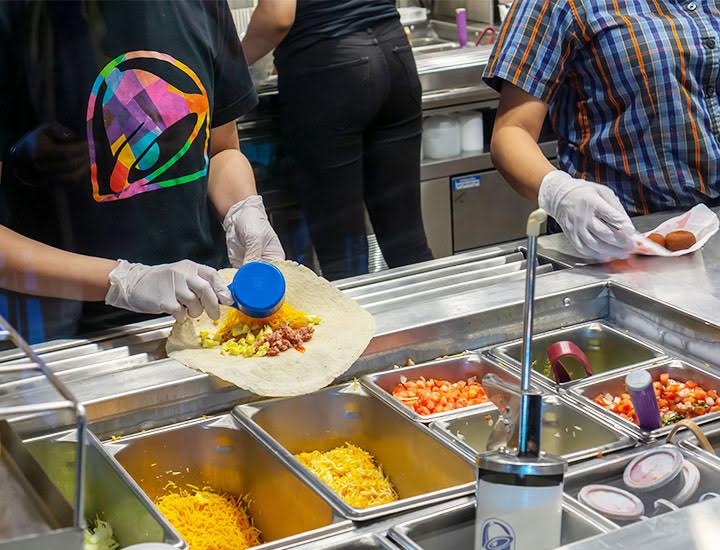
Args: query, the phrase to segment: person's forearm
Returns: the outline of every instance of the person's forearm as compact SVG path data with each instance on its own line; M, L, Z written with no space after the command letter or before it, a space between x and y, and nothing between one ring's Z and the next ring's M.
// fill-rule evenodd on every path
M556 169L543 154L534 137L525 128L514 126L506 126L495 130L490 147L494 164L503 176L518 193L533 202L537 202L539 189L543 179L546 175Z
M251 165L245 156L238 149L226 149L214 155L211 160L208 187L209 197L222 220L232 206L242 200L257 193L254 176Z
M242 44L247 63L251 65L269 53L280 44L288 33L294 22L296 0L261 0L255 9L245 35L242 40Z
M18 292L34 295L88 301L103 301L109 288L109 274L117 265L117 261L76 254L58 249L33 240L0 226L0 287Z

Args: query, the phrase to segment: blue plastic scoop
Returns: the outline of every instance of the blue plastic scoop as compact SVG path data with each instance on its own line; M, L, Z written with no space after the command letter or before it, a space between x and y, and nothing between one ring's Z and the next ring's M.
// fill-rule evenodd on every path
M232 295L234 300L233 306L249 317L258 318L268 317L277 311L283 304L286 288L284 276L278 268L268 262L256 261L244 265L238 269L228 288Z

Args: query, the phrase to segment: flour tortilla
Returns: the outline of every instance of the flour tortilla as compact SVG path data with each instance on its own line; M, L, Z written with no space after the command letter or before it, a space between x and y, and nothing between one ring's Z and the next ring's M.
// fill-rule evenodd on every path
M313 337L305 346L306 352L300 352L292 348L274 357L245 357L220 354L220 347L204 348L200 346L199 332L205 329L212 335L219 329L205 313L196 319L188 318L174 326L167 342L166 348L169 356L190 367L217 377L261 396L278 397L306 394L325 387L350 368L366 348L375 332L375 321L369 313L326 281L305 267L289 261L274 262L286 279L286 303L299 310L321 317L322 321L315 329ZM227 283L231 282L236 270L227 268L219 273ZM222 319L230 308L221 305Z

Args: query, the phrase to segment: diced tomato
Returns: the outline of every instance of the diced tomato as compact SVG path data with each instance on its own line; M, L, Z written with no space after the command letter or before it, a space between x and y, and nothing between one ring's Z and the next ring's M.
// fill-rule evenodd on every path
M707 413L720 411L720 403L714 403L710 406L706 406L706 400L710 398L717 401L717 391L713 389L707 390L698 385L695 381L689 380L685 382L671 379L668 373L662 373L658 382L653 383L660 411L664 417L673 412L678 413L678 418L700 416ZM623 393L618 397L614 397L611 403L606 403L604 394L598 395L594 402L616 413L633 422L637 423L637 416L632 405L632 401L629 394Z

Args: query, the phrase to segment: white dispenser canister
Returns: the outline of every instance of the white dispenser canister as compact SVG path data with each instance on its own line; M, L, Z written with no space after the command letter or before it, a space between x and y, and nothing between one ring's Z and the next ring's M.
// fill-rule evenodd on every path
M560 546L561 536L562 500L563 477L567 467L566 462L550 456L532 457L519 457L508 452L501 451L486 454L478 459L477 500L477 508L474 550L543 550Z
M468 152L482 152L484 149L484 128L483 113L478 111L472 111L468 113L461 114L459 118L461 138L461 146L463 151Z
M460 155L461 151L461 145L460 126L457 118L452 116L436 115L425 119L423 126L422 146L424 158L433 159L446 159L455 157Z

